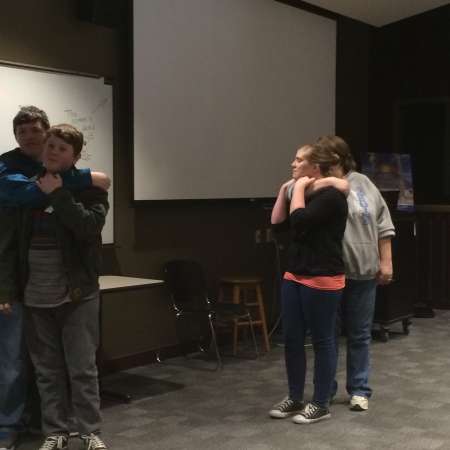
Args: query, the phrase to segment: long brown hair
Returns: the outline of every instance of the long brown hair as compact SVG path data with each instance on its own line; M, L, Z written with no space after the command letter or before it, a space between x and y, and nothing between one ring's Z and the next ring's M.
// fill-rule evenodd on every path
M305 158L308 162L319 165L320 173L324 176L329 176L331 173L331 169L338 164L340 164L340 159L339 155L331 146L324 143L320 143L316 142L316 143L305 146L306 148Z
M316 144L327 147L334 152L339 156L339 162L345 174L352 170L356 169L356 164L349 146L341 137L333 135L326 135L318 138Z

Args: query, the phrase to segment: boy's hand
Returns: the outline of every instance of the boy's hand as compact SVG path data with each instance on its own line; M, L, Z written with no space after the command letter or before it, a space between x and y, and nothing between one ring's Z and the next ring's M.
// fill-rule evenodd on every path
M106 191L110 188L111 182L110 178L104 173L100 172L94 172L91 172L92 185Z
M10 303L0 303L0 314L4 314L7 315L12 313L12 309Z
M36 183L43 193L44 192L45 194L49 194L58 188L62 187L63 185L62 179L59 174L56 174L46 173L43 177L39 178Z

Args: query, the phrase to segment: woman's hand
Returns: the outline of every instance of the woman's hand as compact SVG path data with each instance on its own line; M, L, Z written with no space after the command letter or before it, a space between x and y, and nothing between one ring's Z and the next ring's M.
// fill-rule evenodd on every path
M391 245L391 238L390 237L386 238L382 238L378 241L378 245L380 257L379 266L379 270L377 274L377 283L383 285L388 284L392 282L393 278L392 252Z
M393 280L393 273L392 262L385 262L381 261L380 263L380 267L376 277L377 279L377 283L381 285L385 285L391 283Z
M326 177L316 180L309 188L308 193L317 191L326 187L333 187L343 193L346 197L349 195L350 189L348 181L346 179L334 177Z
M311 178L306 176L300 178L296 181L294 186L293 193L290 205L290 213L297 209L305 207L305 192L310 185L315 181L315 178Z
M305 189L309 187L316 180L315 178L311 178L307 176L305 176L300 178L295 182L296 186L302 187Z

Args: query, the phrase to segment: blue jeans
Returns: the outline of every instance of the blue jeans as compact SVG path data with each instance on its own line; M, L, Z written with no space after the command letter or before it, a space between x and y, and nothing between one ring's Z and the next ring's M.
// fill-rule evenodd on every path
M313 402L323 407L328 406L333 381L335 377L337 359L335 339L336 335L335 329L338 304L343 290L329 291L314 289L289 280L283 280L282 287L282 322L285 345L285 358L290 398L297 400L303 400L306 370L305 338L306 330L310 329L315 357L314 362L314 387Z
M6 432L18 430L25 407L26 395L27 373L27 366L24 341L23 326L23 305L19 303L12 303L12 314L6 315L0 313L0 431Z
M346 382L346 389L349 395L356 395L370 398L372 391L368 383L370 367L370 352L371 332L375 306L377 284L375 279L367 280L357 280L347 279L340 310L339 308L339 318L342 325L346 329L347 341ZM333 395L337 392L337 382L334 382Z

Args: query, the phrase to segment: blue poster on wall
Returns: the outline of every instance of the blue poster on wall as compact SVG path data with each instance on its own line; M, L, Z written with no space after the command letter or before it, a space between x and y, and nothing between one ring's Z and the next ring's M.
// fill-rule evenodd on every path
M411 159L409 154L387 153L366 153L362 155L362 172L368 176L381 191L398 191L397 209L403 211L414 211L414 202L413 183L411 165Z

